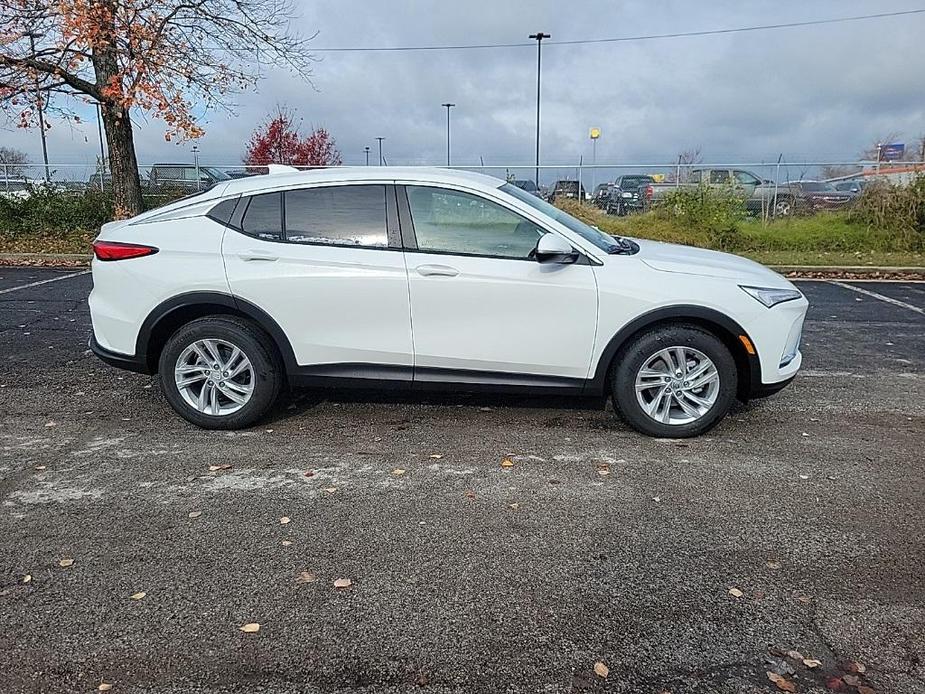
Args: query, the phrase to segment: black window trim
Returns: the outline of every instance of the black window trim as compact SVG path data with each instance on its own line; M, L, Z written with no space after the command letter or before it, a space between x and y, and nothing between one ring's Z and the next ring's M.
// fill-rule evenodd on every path
M535 259L531 257L520 258L508 256L423 249L418 247L407 194L407 186L433 188L468 194L493 203L529 222L545 233L555 233L533 220L526 217L519 211L485 196L481 193L438 183L422 182L395 185L399 203L399 221L405 251L429 255L457 257L470 257L536 263ZM580 258L570 265L591 265L592 262L582 249L576 247L572 245L578 253Z

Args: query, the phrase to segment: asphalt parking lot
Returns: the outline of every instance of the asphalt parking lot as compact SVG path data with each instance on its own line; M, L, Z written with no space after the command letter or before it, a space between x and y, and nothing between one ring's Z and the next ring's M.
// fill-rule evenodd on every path
M577 400L295 394L263 426L241 433L200 432L171 414L152 378L112 370L87 352L89 275L57 270L0 268L0 692L89 692L106 682L114 692L471 692L776 692L767 672L781 674L801 692L925 692L925 283L801 282L812 305L804 337L804 371L790 389L739 409L707 437L686 441L648 440L624 427L611 412Z

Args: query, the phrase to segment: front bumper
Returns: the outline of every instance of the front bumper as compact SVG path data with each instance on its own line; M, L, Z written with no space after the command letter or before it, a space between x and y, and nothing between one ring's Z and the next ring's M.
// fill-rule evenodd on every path
M110 351L100 346L95 337L95 335L91 334L88 345L90 350L101 360L111 366L130 371L149 375L153 373L144 357L139 358L133 355L127 355Z

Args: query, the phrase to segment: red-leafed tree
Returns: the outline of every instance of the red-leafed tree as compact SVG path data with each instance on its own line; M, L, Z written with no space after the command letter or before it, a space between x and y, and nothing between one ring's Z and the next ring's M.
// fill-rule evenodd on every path
M270 164L284 164L298 166L336 166L342 163L341 156L330 133L324 128L315 129L307 136L301 135L291 113L287 110L278 107L276 114L266 119L253 133L246 147L244 163L251 167Z

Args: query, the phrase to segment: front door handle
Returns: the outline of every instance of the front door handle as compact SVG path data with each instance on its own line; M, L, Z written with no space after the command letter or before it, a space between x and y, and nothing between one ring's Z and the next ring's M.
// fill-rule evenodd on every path
M278 260L278 256L259 251L246 251L238 255L242 260L246 262L258 261L273 262Z
M417 266L416 270L419 275L425 276L437 276L454 277L458 275L459 271L455 268L446 265L428 264Z

